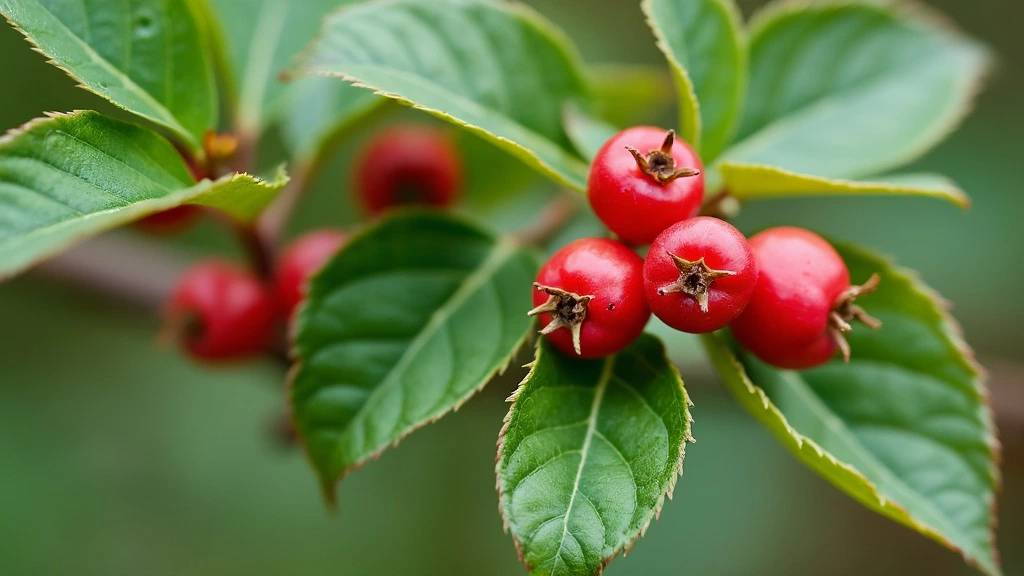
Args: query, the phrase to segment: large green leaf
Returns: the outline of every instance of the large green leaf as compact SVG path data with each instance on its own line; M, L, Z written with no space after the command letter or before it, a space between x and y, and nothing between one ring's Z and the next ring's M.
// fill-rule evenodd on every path
M965 208L970 205L970 198L953 182L944 176L932 174L910 174L890 175L868 181L856 181L825 178L794 173L772 166L741 164L726 162L718 166L726 188L732 196L742 201L811 196L860 195L889 195L922 196L943 199Z
M747 78L747 47L738 10L733 0L644 0L642 7L658 39L658 43L676 74L678 90L681 94L681 113L682 133L687 140L697 145L705 162L712 162L729 142L739 122ZM699 110L699 121L693 117Z
M726 385L739 401L806 465L871 509L904 524L962 554L970 562L992 576L1000 574L992 529L995 523L995 494L998 484L998 447L981 372L939 297L917 281L914 275L879 257L851 247L838 246L855 279L865 279L875 271L883 277L878 291L857 301L884 324L879 331L855 329L849 338L854 353L848 366L837 360L819 368L799 373L775 369L746 354L737 354L723 336L705 336L705 344Z
M292 378L292 409L300 432L328 497L333 498L335 480L411 432L456 408L507 365L530 331L531 283L538 267L534 257L523 249L449 217L413 211L391 217L353 238L312 282L308 299L299 316L293 344L298 363Z
M35 121L0 138L0 279L10 276L84 238L151 214L184 204L204 205L222 210L240 219L252 219L271 201L287 179L282 175L272 184L244 174L228 176L217 181L194 183L184 162L170 143L147 129L108 118L94 112L79 112Z
M439 0L428 2L409 0L387 0L346 7L327 18L324 29L296 64L294 75L336 76L465 127L484 136L560 182L581 190L585 187L587 167L571 150L571 145L561 125L561 112L567 103L589 99L576 54L559 31L524 6L478 0Z
M198 12L191 4L191 0L136 0L129 2L54 0L0 0L0 12L55 64L77 80L87 89L111 101L116 105L168 129L193 149L198 149L205 131L216 128L218 99L208 38Z
M745 112L737 143L723 154L725 161L781 167L791 172L828 178L863 179L913 161L947 135L966 114L987 68L988 55L982 47L944 27L938 19L914 13L922 8L898 7L866 2L828 2L810 5L791 3L764 12L753 27L750 51L751 72Z
M228 32L230 57L235 75L234 82L238 91L236 121L243 132L258 134L266 127L280 121L284 122L286 140L295 154L307 159L316 156L330 134L340 126L361 116L379 99L367 92L342 83L310 80L287 85L280 82L278 76L317 32L324 17L339 6L354 3L350 0L305 0L301 2L286 2L279 0L211 0L222 25Z
M514 401L499 438L497 473L502 513L522 559L533 575L597 575L619 552L627 551L659 513L666 496L670 496L681 469L686 441L690 439L689 401L678 372L666 359L664 347L656 337L645 335L625 351L602 360L584 361L564 356L543 340L529 374L509 400Z

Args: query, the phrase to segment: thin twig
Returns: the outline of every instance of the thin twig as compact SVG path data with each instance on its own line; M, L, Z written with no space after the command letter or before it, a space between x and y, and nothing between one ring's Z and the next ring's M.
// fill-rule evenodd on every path
M546 205L534 224L512 235L518 243L525 245L542 246L548 242L569 223L577 213L580 207L579 197L567 192L560 194Z
M290 219L311 181L315 171L313 163L294 164L291 170L290 180L275 202L266 209L258 221L257 228L260 235L275 242L279 240L285 227Z

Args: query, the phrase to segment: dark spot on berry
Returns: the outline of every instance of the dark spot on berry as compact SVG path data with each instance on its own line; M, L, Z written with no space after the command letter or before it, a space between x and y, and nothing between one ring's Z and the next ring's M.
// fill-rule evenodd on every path
M615 304L612 303L607 306L607 310L609 311L613 311L615 308Z

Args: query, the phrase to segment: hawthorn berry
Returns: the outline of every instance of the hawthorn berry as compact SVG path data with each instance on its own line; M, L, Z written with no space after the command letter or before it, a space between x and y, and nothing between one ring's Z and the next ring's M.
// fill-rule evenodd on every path
M275 306L269 291L255 275L230 263L218 261L208 261L192 267L179 279L164 310L165 334L181 342L189 353L197 359L213 361L231 360L257 355L267 350L273 334L275 319Z
M588 197L594 211L607 227L624 240L632 244L648 244L671 225L696 215L702 205L705 185L701 162L696 153L671 130L667 132L655 127L641 126L624 130L606 142L594 158L587 183Z
M284 315L289 318L293 315L295 309L305 296L309 279L335 254L339 251L345 241L345 234L338 230L324 229L307 233L289 245L281 255L274 274L276 297Z
M744 311L730 326L737 342L767 363L786 369L806 369L828 362L839 349L845 361L849 361L850 349L843 335L852 331L850 322L856 318L874 330L882 324L853 303L857 297L875 291L880 280L876 273L863 286L851 286L849 271L838 253L823 238L807 230L791 227L780 227L763 231L749 240L759 271L759 276L749 303Z
M202 209L193 205L183 205L147 216L135 222L136 227L148 233L159 235L170 235L181 231L193 225L202 213Z
M626 246L614 240L595 238L584 238L567 245L555 254L541 269L534 284L534 309L529 312L529 316L540 315L542 331L555 346L568 355L591 359L604 357L618 352L630 345L642 332L651 315L643 294L642 259Z
M458 197L462 180L462 167L459 153L446 133L424 126L399 126L382 131L373 138L355 161L355 184L359 201L369 215L377 215L395 206L413 204L446 207L452 205Z
M754 289L758 274L753 254L747 240L736 228L724 221L710 217L696 217L672 225L655 239L646 258L643 269L646 299L654 314L670 327L689 333L707 333L720 329L738 316L746 306Z

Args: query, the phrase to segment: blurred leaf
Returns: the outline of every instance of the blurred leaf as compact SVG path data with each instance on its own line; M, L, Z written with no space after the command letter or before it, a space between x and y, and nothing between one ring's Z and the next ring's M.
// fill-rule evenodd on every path
M108 118L94 112L78 112L34 121L0 139L0 279L8 277L90 236L148 215L184 204L194 204L217 208L243 220L252 219L273 199L288 179L282 174L271 184L245 174L229 175L215 182L206 180L196 185L184 162L170 143L147 129Z
M407 0L395 0L350 6L328 17L324 29L301 58L293 73L299 76L334 76L423 110L485 136L509 152L562 183L580 190L584 189L587 167L574 153L560 122L563 105L588 98L576 53L557 29L524 6L473 0L442 0L426 3Z
M620 552L628 550L659 513L666 495L670 496L682 467L686 441L690 439L689 401L679 374L668 362L662 344L653 336L645 335L618 355L595 361L578 360L561 354L542 339L530 372L510 399L513 403L499 438L497 475L501 509L523 561L534 575L596 575Z
M0 12L57 66L81 83L83 87L109 100L116 105L170 130L192 149L198 150L205 131L216 128L218 100L208 39L197 12L188 0L137 0L130 4L95 2L89 4L64 0L0 0Z
M896 8L877 4L844 2L812 5L786 4L764 12L753 27L751 45L751 75L744 118L737 143L722 156L726 162L777 166L794 173L810 174L826 178L859 179L881 173L914 160L944 138L966 114L988 66L988 55L985 49L941 25L935 17L920 17L921 8Z
M211 0L228 35L238 94L238 120L243 130L257 134L270 125L283 121L286 140L293 153L310 161L316 156L331 134L344 124L359 117L380 100L365 91L335 82L304 81L291 85L282 84L278 78L319 29L325 16L340 6L352 4L353 0L304 0L300 2L286 2L279 0Z
M647 23L655 35L657 45L668 61L674 78L679 101L679 114L677 132L687 142L699 147L702 128L701 124L700 107L693 81L683 63L679 60L662 27L663 23L657 19L661 17L654 14L650 1L644 1L641 5L647 18Z
M602 64L588 67L588 77L594 93L596 115L613 126L620 127L659 123L665 112L671 109L675 104L675 94L670 75L661 68L649 66L609 64Z
M572 105L568 105L565 110L564 121L566 131L572 141L575 148L583 157L589 161L593 159L604 144L619 132L616 127Z
M878 332L856 328L848 337L854 354L848 366L837 360L819 368L799 373L775 369L748 355L735 356L724 336L705 336L704 343L727 387L739 401L806 465L866 506L909 527L962 554L967 561L991 575L1000 575L991 529L995 524L995 491L998 484L998 447L982 375L953 320L946 315L941 299L908 272L875 255L851 247L837 246L850 268L852 277L864 279L876 271L883 277L879 290L857 301L885 324Z
M532 321L525 314L532 307L530 286L538 267L532 254L450 217L410 211L390 217L352 239L312 282L309 298L299 316L293 344L298 360L292 381L292 406L297 425L328 497L333 499L335 481L408 434L459 406L507 365L526 337Z
M676 72L678 88L682 95L682 132L687 141L695 144L706 163L710 164L728 144L739 122L747 79L747 48L739 12L733 0L645 0L642 5L649 22L659 40L659 45ZM699 123L690 119L699 111ZM696 98L695 102L690 101L690 91ZM697 125L692 130L688 124Z
M724 180L725 186L731 195L743 201L809 196L859 195L883 195L926 196L944 199L966 209L970 204L970 198L953 182L944 176L932 174L917 174L891 175L869 181L855 181L826 178L793 173L777 167L724 162L718 166Z

